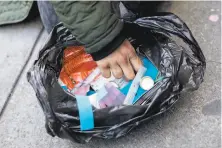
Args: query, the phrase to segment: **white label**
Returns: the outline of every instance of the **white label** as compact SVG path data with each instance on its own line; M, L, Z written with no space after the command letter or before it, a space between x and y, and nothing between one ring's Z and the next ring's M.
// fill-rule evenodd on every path
M134 98L136 94L139 87L140 81L143 76L145 73L147 69L143 66L142 66L137 73L133 81L132 82L131 86L130 87L127 95L125 99L123 104L128 105L132 105L133 101Z

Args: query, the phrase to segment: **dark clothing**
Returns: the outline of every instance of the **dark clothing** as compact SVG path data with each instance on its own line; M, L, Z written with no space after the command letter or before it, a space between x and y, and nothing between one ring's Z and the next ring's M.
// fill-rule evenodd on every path
M117 14L111 10L111 2L105 1L70 1L62 2L58 1L54 1L50 3L52 3L54 7L56 13L59 18L64 24L68 29L70 29L74 36L76 36L77 40L85 45L86 52L92 54L95 60L101 59L97 57L97 55L102 58L106 55L102 56L98 54L110 53L116 49L126 38L119 36L121 31L123 27L123 22L119 19ZM110 43L117 46L106 46ZM98 52L101 51L103 52Z
M44 26L48 33L50 33L54 26L58 23L59 23L59 20L56 14L52 5L49 1L37 1L38 6L41 19Z
M123 22L121 18L127 19L128 18L134 18L131 16L143 16L148 15L147 11L143 8L148 8L148 3L138 2L118 2L98 1L100 2L92 1L54 1L50 3L43 1L39 1L38 4L41 17L43 21L43 24L47 26L46 28L48 32L59 20L64 23L67 28L70 29L73 35L76 36L77 40L85 45L87 53L91 54L95 60L99 60L107 56L120 46L125 39L123 31ZM53 4L54 10L51 8ZM56 14L58 17L57 19Z

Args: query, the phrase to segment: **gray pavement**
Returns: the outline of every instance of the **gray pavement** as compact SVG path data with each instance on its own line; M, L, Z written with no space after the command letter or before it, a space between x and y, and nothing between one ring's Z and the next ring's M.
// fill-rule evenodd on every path
M197 91L191 93L183 94L181 99L177 102L173 108L166 113L157 117L138 127L126 136L119 139L110 140L94 139L89 143L84 145L73 143L69 141L49 136L46 132L44 126L44 116L36 98L33 90L26 80L26 73L36 58L39 50L46 40L48 35L45 31L41 31L42 26L39 19L35 20L31 22L8 26L0 27L0 42L2 46L0 53L0 59L1 73L0 77L1 81L0 86L0 111L5 106L4 111L0 119L0 148L92 148L109 148L122 147L133 148L135 147L144 148L220 148L221 146L221 67L221 30L220 25L221 17L220 2L174 2L166 4L162 9L170 11L181 17L187 24L200 45L206 57L207 63L207 67L205 75L205 81ZM209 20L209 16L214 14L219 15L219 20L215 22ZM23 67L24 70L17 84L13 90L14 85ZM28 63L24 66L31 50L33 52ZM40 33L40 39L37 38Z
M40 32L42 27L41 22L39 19L37 20L33 20L32 22L13 25L3 26L5 27L0 27L0 41L1 45L0 56L0 68L1 66L0 73L1 73L0 77L1 81L0 98L0 109L2 108L12 87L22 68L25 63L26 59L27 59L36 40L36 39Z

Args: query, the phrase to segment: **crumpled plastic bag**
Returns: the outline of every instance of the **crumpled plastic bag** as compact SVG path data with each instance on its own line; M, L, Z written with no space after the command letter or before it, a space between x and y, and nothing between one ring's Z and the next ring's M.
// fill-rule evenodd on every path
M79 46L81 45L75 38L68 29L59 23L53 30L47 42L39 54L39 56L30 70L27 75L28 80L34 89L41 106L45 115L46 121L45 125L48 133L53 136L69 139L76 142L83 143L87 142L93 137L98 137L107 139L120 137L125 135L142 122L146 122L153 117L167 111L180 97L180 93L188 91L196 90L204 80L204 73L206 65L204 56L198 44L192 35L186 24L174 14L167 14L163 15L140 18L132 22L125 22L124 29L126 34L139 55L143 55L150 59L158 69L163 78L154 85L154 87L140 98L139 104L124 106L126 105L113 106L102 109L93 110L94 124L94 129L87 131L81 131L77 103L75 98L64 91L58 83L58 79L62 65L63 52L66 47L73 46Z

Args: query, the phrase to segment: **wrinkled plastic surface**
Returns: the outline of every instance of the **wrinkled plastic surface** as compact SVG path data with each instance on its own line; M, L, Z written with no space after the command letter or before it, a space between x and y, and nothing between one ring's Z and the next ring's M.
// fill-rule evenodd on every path
M173 14L164 15L140 18L132 22L127 22L124 28L132 44L136 49L138 54L148 57L155 65L159 70L163 79L157 82L151 90L142 96L136 105L125 106L121 105L97 110L93 110L95 129L88 131L81 131L77 105L76 104L76 99L63 91L57 81L61 69L62 63L63 52L66 47L75 45L76 46L80 45L66 28L61 24L57 25L51 33L50 37L46 44L39 54L39 58L35 62L33 66L27 74L28 79L35 91L46 118L46 127L47 131L50 135L68 139L81 143L88 142L92 137L111 138L117 138L125 135L135 127L157 115L161 114L171 107L180 97L181 92L196 90L203 81L205 68L206 67L205 58L199 46L186 25L183 21Z
M67 86L69 90L72 90L76 85L84 80L97 66L96 62L93 59L91 55L86 53L84 49L84 46L69 46L71 47L67 47L64 51L63 58L63 66L59 77L63 83Z

